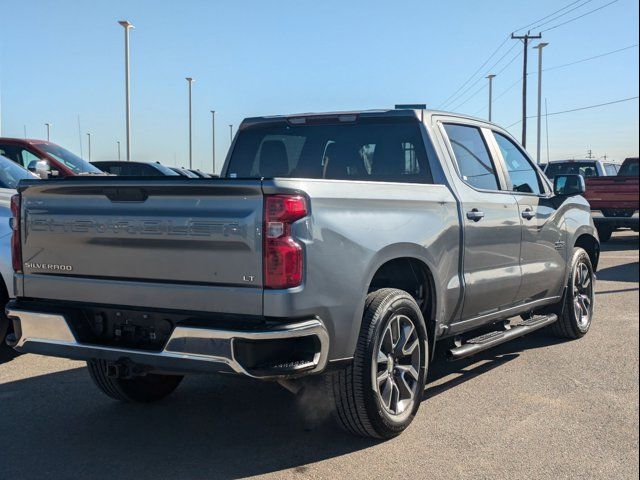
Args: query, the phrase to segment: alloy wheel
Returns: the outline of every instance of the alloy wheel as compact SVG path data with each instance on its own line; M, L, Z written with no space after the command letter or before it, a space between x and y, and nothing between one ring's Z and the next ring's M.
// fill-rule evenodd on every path
M421 352L419 335L413 321L405 315L395 315L387 323L373 362L374 385L379 398L382 405L390 416L399 416L412 409L418 395L419 374L421 362Z

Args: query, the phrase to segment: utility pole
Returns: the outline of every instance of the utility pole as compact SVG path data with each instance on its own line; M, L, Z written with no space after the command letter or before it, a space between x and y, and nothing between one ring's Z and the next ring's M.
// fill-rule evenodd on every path
M212 118L212 169L213 167L212 173L215 173L215 110L211 110Z
M88 161L91 162L91 133L87 133L88 141Z
M47 135L47 141L50 141L50 134L51 124L49 123L45 123Z
M126 160L131 162L131 140L130 111L130 70L129 47L129 30L135 27L127 20L122 20L117 23L124 27L125 41L125 85L126 107Z
M587 158L589 159L593 159L593 154L591 149L589 149L587 153Z
M489 81L489 101L488 116L488 120L491 121L492 119L492 87L493 79L497 75L493 74L490 74L486 77Z
M541 163L541 110L542 76L542 52L544 47L548 46L548 43L541 42L541 43L534 47L534 48L538 49L538 74L537 115L537 145L536 154L537 152L536 161L539 166Z
M189 112L189 169L192 169L192 110L192 84L194 80L192 77L186 77L188 84L188 90Z
M527 70L528 48L529 40L542 38L541 34L535 35L531 35L529 30L526 35L518 36L511 34L511 39L523 40L524 47L523 70L523 78L522 101L522 137L521 141L522 145L526 150L526 136L527 124L526 126L527 115L526 111L527 105L526 99L527 93Z
M548 110L547 99L545 96L545 123L546 135L545 133L546 140L547 160L547 164L548 164L550 160L549 147L549 140L548 119Z

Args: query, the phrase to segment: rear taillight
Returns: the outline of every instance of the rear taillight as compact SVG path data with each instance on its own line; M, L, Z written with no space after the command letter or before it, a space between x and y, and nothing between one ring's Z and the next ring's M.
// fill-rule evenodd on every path
M20 195L16 194L11 197L11 211L12 215L11 224L12 230L11 245L12 265L15 272L22 272L22 259L20 227L21 227L21 220Z
M263 258L264 288L277 289L292 288L300 285L303 277L303 248L291 237L291 227L292 223L308 215L307 201L304 197L296 195L266 195L264 206L264 239Z

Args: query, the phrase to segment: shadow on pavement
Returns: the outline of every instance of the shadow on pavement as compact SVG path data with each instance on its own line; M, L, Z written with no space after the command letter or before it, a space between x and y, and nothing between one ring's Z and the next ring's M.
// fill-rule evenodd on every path
M610 241L601 243L601 251L606 252L618 251L637 250L639 247L639 238L638 234L629 234L623 235L616 233L614 233Z
M628 282L639 283L639 261L634 262L632 262L599 269L597 273L597 279L600 280L618 282Z
M315 422L318 426L308 432L303 410L312 406L299 405L295 397L277 385L240 378L216 376L188 376L174 395L157 404L139 405L118 403L103 396L91 383L84 367L0 385L0 451L10 462L0 461L0 478L137 478L237 478L294 468L303 475L307 464L369 448L378 442L346 435L329 421L329 412ZM424 398L430 398L517 358L519 351L551 345L555 340L540 334L533 334L467 360L453 363L437 361L430 371L430 384L455 373L456 377L438 385L428 386Z

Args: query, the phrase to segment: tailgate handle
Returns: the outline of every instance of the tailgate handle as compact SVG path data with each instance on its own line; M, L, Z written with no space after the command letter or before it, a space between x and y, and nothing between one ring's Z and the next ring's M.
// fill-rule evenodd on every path
M113 188L104 188L103 193L113 202L144 202L148 197L148 195L144 189L137 187L115 187Z

